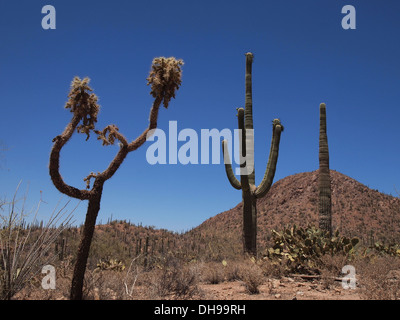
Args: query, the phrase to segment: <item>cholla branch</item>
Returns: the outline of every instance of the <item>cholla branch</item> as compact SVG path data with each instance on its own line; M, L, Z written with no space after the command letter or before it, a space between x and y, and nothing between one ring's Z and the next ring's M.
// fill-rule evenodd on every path
M168 108L169 102L171 98L175 98L175 91L178 90L181 83L181 66L184 64L182 59L177 60L173 57L167 58L163 57L159 57L154 59L148 80L148 85L151 85L151 95L155 98L159 97L163 97L163 103L165 108Z
M98 99L94 93L89 94L92 90L89 86L90 79L87 77L82 80L78 77L74 77L74 78L71 84L71 89L68 95L69 99L66 104L65 107L81 119L83 123L77 127L77 133L86 133L88 141L90 135L90 130L94 130L97 117L100 107L97 103Z
M133 151L140 147L146 140L148 138L148 134L150 130L157 128L158 113L161 102L167 109L171 98L175 98L175 91L178 90L181 84L182 73L181 66L184 64L182 59L177 60L173 57L166 58L160 57L153 60L152 66L148 79L148 85L151 85L151 90L150 94L155 98L153 105L150 112L149 123L148 128L144 130L142 134L129 144L128 149L129 151Z
M89 189L90 189L90 179L92 178L96 178L99 173L95 174L96 173L91 172L87 177L83 179L86 183L86 188Z
M115 139L119 140L122 145L127 146L128 144L126 139L120 132L119 134L119 129L117 126L113 125L109 125L103 129L103 131L94 130L94 132L98 135L97 139L103 141L102 145L113 145L115 141ZM107 135L108 132L108 137Z
M69 196L82 200L88 199L92 196L89 190L80 190L65 183L59 171L59 161L61 149L71 137L75 129L76 129L78 133L85 133L87 136L87 141L90 136L90 130L94 130L95 124L97 121L97 115L100 107L97 103L97 96L93 93L89 94L92 90L89 86L90 79L85 77L82 81L79 77L75 77L72 82L70 91L68 95L69 99L64 107L68 109L74 114L70 122L61 134L53 139L54 144L53 145L50 156L49 172L53 183L59 191ZM82 124L78 124L82 121Z

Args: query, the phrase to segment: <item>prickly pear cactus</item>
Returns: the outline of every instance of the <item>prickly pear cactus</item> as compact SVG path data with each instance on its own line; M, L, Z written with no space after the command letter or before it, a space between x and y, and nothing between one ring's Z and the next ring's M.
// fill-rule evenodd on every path
M111 259L103 261L100 259L99 263L98 263L96 268L95 271L100 271L108 270L119 271L119 272L124 270L125 269L125 265L120 261L115 259Z
M265 253L265 258L273 261L286 262L292 271L306 268L308 272L316 268L321 257L325 255L353 255L356 246L359 242L359 238L351 238L340 236L338 230L330 237L329 232L319 229L313 226L309 226L305 228L295 226L285 228L283 231L272 230L272 234L274 243L273 247L267 249Z

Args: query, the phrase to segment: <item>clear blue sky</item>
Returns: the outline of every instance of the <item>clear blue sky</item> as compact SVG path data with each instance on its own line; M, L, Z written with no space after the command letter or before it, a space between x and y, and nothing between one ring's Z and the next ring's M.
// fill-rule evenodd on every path
M255 167L257 184L261 181L267 161L271 137L271 120L279 117L286 128L282 135L278 165L274 181L296 173L317 170L318 164L319 105L323 101L327 106L330 167L380 191L395 194L394 187L400 188L400 89L400 1L362 0L212 1L118 1L2 0L0 4L0 91L1 97L0 138L8 147L1 164L0 177L0 197L11 197L18 183L22 179L22 191L29 185L28 204L33 206L40 198L40 190L47 204L43 204L40 217L46 219L60 198L66 203L68 197L59 193L52 184L48 172L49 155L53 137L60 134L70 119L71 113L64 108L71 80L76 76L91 78L91 86L99 97L100 110L98 125L99 130L111 123L116 124L128 139L132 140L146 128L152 100L146 82L152 59L159 56L173 56L184 60L182 86L168 109L159 110L159 127L167 132L170 119L178 122L178 129L191 128L200 133L201 129L237 129L236 108L244 105L245 52L253 51L253 101L255 136ZM112 179L106 182L98 221L106 222L112 213L114 218L180 231L196 226L208 218L233 207L241 201L241 192L232 188L226 177L223 165L150 165L145 160L148 143L130 154ZM91 171L103 171L117 151L116 147L104 147L94 138L86 143L84 135L75 135L61 152L61 173L67 183L80 188L86 187L83 180ZM356 30L343 30L341 8L348 3L356 8ZM56 10L56 30L42 30L42 6L52 4ZM83 201L74 216L78 224L83 222L87 204Z

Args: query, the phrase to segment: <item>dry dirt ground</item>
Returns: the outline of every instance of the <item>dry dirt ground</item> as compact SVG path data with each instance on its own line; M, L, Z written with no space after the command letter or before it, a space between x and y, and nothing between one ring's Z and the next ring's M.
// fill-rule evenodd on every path
M283 277L280 279L267 279L264 284L260 285L258 294L251 294L247 292L242 281L227 281L216 284L212 284L198 283L198 292L189 298L182 298L170 295L164 297L149 295L149 288L143 285L135 287L130 297L118 294L115 290L107 289L107 294L100 297L97 295L98 289L94 287L94 294L88 299L101 300L99 299L116 300L122 299L137 300L144 300L149 299L154 300L183 300L187 299L196 300L361 300L360 288L352 289L343 289L341 282L337 281L331 282L328 289L325 282L320 280L305 280L297 278ZM54 290L44 290L40 288L36 288L36 290L24 290L16 295L13 299L22 300L68 300L68 290L64 285L62 290L58 289Z
M200 283L198 286L199 292L190 298L192 299L209 300L362 300L360 293L358 288L354 289L343 289L341 282L336 281L330 284L328 289L323 281L315 280L309 280L295 279L287 277L279 279L268 279L264 284L259 286L259 294L249 294L244 286L242 281L237 281L223 282L216 284L208 284ZM135 290L136 295L135 299L144 299L148 298L145 293L147 289L139 286ZM171 300L180 299L179 297L171 296L160 298Z
M229 300L360 300L360 297L356 289L343 289L340 282L332 284L329 289L324 288L323 283L317 281L299 280L285 277L281 279L269 279L267 283L259 287L260 293L256 294L248 294L240 281L230 282L226 282L214 285L210 284L203 284L199 286L206 299Z

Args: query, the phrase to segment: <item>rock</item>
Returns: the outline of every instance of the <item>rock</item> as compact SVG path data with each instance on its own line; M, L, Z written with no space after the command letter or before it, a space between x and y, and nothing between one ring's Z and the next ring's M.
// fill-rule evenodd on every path
M280 299L281 298L281 294L276 294L274 295L276 299Z
M286 285L282 284L279 280L272 280L272 288L276 289L277 288L280 286L284 287Z
M386 278L391 282L393 282L400 281L400 270L391 270L387 273Z
M100 300L99 290L100 289L96 287L94 290L94 300Z
M287 277L283 277L282 279L288 282L293 282L296 281L292 278Z

